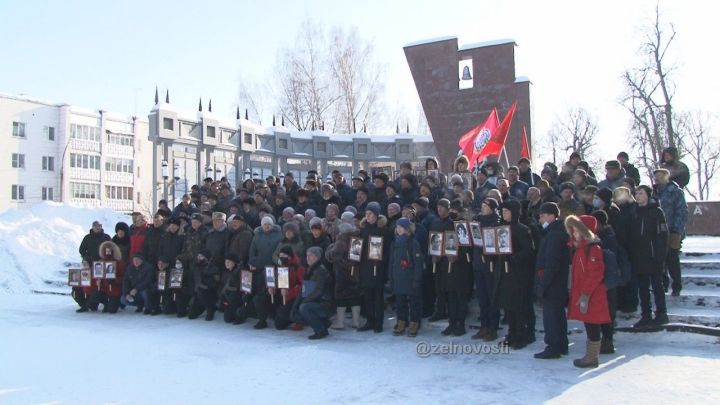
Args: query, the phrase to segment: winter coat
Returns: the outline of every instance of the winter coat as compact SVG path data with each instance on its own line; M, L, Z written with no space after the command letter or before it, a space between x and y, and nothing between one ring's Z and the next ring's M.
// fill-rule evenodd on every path
M659 203L665 215L667 225L670 233L676 233L684 236L688 219L688 207L685 198L684 193L675 182L671 182L664 186L657 186L655 192L655 198Z
M306 248L304 243L302 239L298 234L291 239L283 238L276 246L272 254L272 260L274 264L278 263L280 250L285 246L290 246L295 255L301 258L305 257Z
M387 226L387 218L381 215L372 225L364 219L361 222L361 234L363 239L363 243L360 266L360 280L362 288L383 288L388 279L388 262L390 254L390 243L393 236L392 231ZM371 236L379 236L383 239L382 256L382 261L369 260L367 255L369 249Z
M129 255L131 259L136 253L143 253L144 242L146 233L148 228L147 224L142 224L144 225L138 227L134 227L131 231L130 238L130 246Z
M610 322L606 287L603 281L605 268L603 252L599 239L592 242L582 240L575 249L572 260L570 301L568 305L568 318L592 324L605 324ZM590 296L587 313L582 314L578 304L582 295Z
M500 276L499 289L499 302L503 309L514 311L518 311L523 309L524 304L528 298L533 284L534 274L535 249L531 233L528 227L519 222L520 204L515 201L503 203L509 205L513 215L513 220L509 223L503 221L502 225L511 225L511 240L513 251L511 255L496 256L497 270Z
M312 281L314 284L314 289L308 293L306 297L302 298L302 303L316 302L326 304L327 308L325 309L330 309L331 295L332 286L330 280L330 275L328 271L319 260L314 265L310 266L304 274L304 281Z
M221 289L219 295L220 300L226 300L231 301L235 297L237 297L240 291L241 281L241 266L237 263L234 268L230 270L224 269L221 274L220 281Z
M154 279L155 279L155 268L147 261L144 260L138 268L132 263L125 269L125 273L123 279L123 295L127 295L132 289L136 289L138 293L151 287Z
M98 233L96 233L91 229L87 235L83 239L79 248L79 252L83 260L89 263L99 260L99 246L104 242L110 240L110 236L106 234L102 230Z
M666 153L670 153L673 157L673 161L662 161L659 166L670 171L670 181L676 183L683 190L688 184L690 179L690 175L688 167L684 163L679 160L679 154L677 148L673 147L669 147L663 150L663 155Z
M348 255L350 248L350 237L360 237L360 233L356 231L348 233L339 234L336 241L329 245L325 253L325 258L332 266L335 281L334 288L334 295L336 299L343 300L359 298L361 293L359 288L360 268L359 264L349 260Z
M152 226L148 227L145 233L142 252L145 259L150 262L153 266L157 266L159 255L159 245L162 237L166 232L166 228L164 225L158 228Z
M180 235L179 232L173 233L167 230L162 236L159 244L158 253L158 257L164 257L170 260L170 264L174 267L175 260L181 256L183 247L185 240L185 235Z
M318 247L322 249L323 255L322 261L326 268L331 269L330 264L325 258L324 254L331 242L331 241L328 235L324 233L321 234L319 238L315 238L310 232L304 243L305 252L306 250L312 247ZM305 264L305 259L301 261Z
M189 268L190 264L195 262L196 259L199 252L204 249L207 235L207 231L205 227L201 226L196 230L193 227L189 227L186 235L184 244L181 255L185 268Z
M487 198L487 195L490 190L497 189L497 187L488 181L484 181L486 182L477 187L474 192L474 203L473 205L475 209L479 210L483 201Z
M274 266L277 262L273 260L273 254L277 246L283 238L281 228L277 225L273 225L269 232L266 233L261 227L255 228L253 239L250 247L248 263L256 269L253 273L252 282L253 292L264 291L266 285L265 276L265 266Z
M622 166L624 171L625 171L625 176L629 178L634 180L635 184L637 185L641 184L639 171L638 170L633 164L629 163L626 164Z
M226 253L226 249L230 236L230 232L226 224L222 224L219 230L213 228L208 232L205 243L205 248L210 251L211 259L212 264L220 268L224 268L224 262Z
M536 272L535 285L536 295L540 298L560 303L566 303L568 299L568 270L570 262L570 250L568 247L568 235L562 220L557 220L545 227L544 235L541 239L535 265Z
M655 200L651 199L646 206L638 206L635 213L631 226L629 243L630 247L628 251L630 257L634 272L639 275L646 275L664 272L664 266L668 245L668 238L669 234L664 214Z
M181 212L184 212L189 219L193 213L200 212L197 208L192 202L187 205L181 202L174 208L172 212L171 217L173 219L179 218Z
M519 179L524 182L530 186L535 186L540 182L541 178L540 176L532 172L533 171L529 169L525 172L520 171L519 174Z
M287 266L289 271L289 287L286 291L285 300L285 304L289 303L297 298L301 295L303 281L305 273L305 269L301 264L300 257L294 255L287 264L282 266Z
M422 281L424 265L425 260L420 250L420 244L410 235L406 234L401 236L396 235L390 247L390 270L389 275L391 288L394 294L399 295L409 295L420 296L422 289Z
M120 297L123 290L123 281L126 267L125 263L122 259L122 253L119 247L114 243L110 241L105 241L100 245L99 250L100 260L111 261L116 261L116 272L114 280L102 279L99 290L109 297ZM106 247L112 248L112 254L107 256L103 254Z
M600 189L607 188L614 191L617 188L623 186L623 183L625 179L624 176L620 175L617 179L612 180L608 179L607 178L599 182L597 186L599 190Z
M221 268L210 262L198 263L196 259L191 265L190 269L193 279L195 290L210 290L218 288L221 278Z
M495 274L497 263L495 263L495 255L485 255L483 247L473 246L473 270L476 271L481 272L486 275ZM497 213L495 212L489 215L477 215L472 219L478 222L481 227L497 227L500 223L500 219ZM498 277L497 281L499 281Z
M239 231L231 231L226 252L227 253L234 253L241 259L241 267L246 267L248 262L250 248L253 237L253 232L244 225Z
M524 181L518 180L510 186L509 191L510 195L516 199L520 201L527 199L527 192L530 186L526 183Z
M611 216L610 222L614 230L619 243L628 253L630 249L630 241L632 225L635 215L637 207L637 203L633 202L618 205L619 213L615 221L614 222Z
M129 234L130 233L126 232L125 237L121 238L116 235L111 238L112 242L116 244L120 249L122 255L122 259L127 265L130 261L131 257L130 259L129 253L130 243Z
M574 199L564 200L559 202L558 205L560 209L561 214L561 218L564 219L571 215L580 216L585 214L584 208L578 201Z

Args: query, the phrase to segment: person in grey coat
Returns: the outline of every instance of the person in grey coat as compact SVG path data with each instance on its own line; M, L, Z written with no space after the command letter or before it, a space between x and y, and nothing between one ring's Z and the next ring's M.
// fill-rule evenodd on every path
M422 315L422 283L424 263L424 257L421 251L419 243L412 237L414 226L407 217L398 219L395 230L396 234L390 248L390 285L396 298L397 310L397 322L393 333L397 336L404 335L409 320L409 336L413 337L417 336L420 319Z
M255 229L253 238L250 247L248 262L249 266L249 270L253 273L252 280L252 295L262 293L266 290L265 267L275 265L272 258L273 254L283 237L280 227L274 223L273 217L265 216L261 221L261 226ZM247 298L252 302L252 296Z

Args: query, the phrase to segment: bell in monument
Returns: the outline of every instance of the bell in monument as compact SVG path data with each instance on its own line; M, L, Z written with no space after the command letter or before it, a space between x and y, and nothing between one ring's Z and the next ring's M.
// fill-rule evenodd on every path
M470 80L472 79L470 71L469 66L464 66L463 68L463 72L461 80Z

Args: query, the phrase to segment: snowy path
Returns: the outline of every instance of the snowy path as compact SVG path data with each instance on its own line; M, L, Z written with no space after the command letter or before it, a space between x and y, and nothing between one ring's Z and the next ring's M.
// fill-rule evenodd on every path
M488 355L439 355L422 358L415 353L417 342L448 343L476 343L467 336L452 339L441 337L437 328L425 328L417 339L391 336L389 328L381 335L348 331L331 332L331 337L317 343L306 340L309 331L254 331L250 324L231 326L218 319L211 323L163 316L151 317L128 312L116 314L75 314L76 305L66 296L0 294L0 404L60 403L67 404L96 403L162 404L231 403L443 403L474 403L533 404L550 400L555 403L608 403L637 402L638 397L649 403L720 403L720 348L716 338L682 333L618 334L618 355L601 356L603 367L590 371L575 369L570 362L584 350L584 334L572 334L571 355L560 360L542 361L532 359L532 354L542 348L541 341L517 353Z

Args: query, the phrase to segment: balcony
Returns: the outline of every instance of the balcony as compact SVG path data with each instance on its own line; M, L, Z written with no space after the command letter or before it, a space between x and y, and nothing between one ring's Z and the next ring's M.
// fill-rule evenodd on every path
M81 151L100 152L100 143L95 141L76 139L70 139L70 150Z
M106 182L114 184L119 184L123 185L132 186L133 184L133 174L129 173L109 171L104 171L104 178Z
M110 143L103 144L103 153L125 158L132 158L134 153L134 149L132 146L122 145Z
M108 199L103 200L103 206L119 212L133 212L134 208L133 200L124 200Z
M100 171L95 169L74 168L70 168L69 173L70 178L76 180L87 180L99 182L100 180Z
M74 198L70 198L70 203L72 206L90 208L96 208L100 206L100 200L96 199Z

